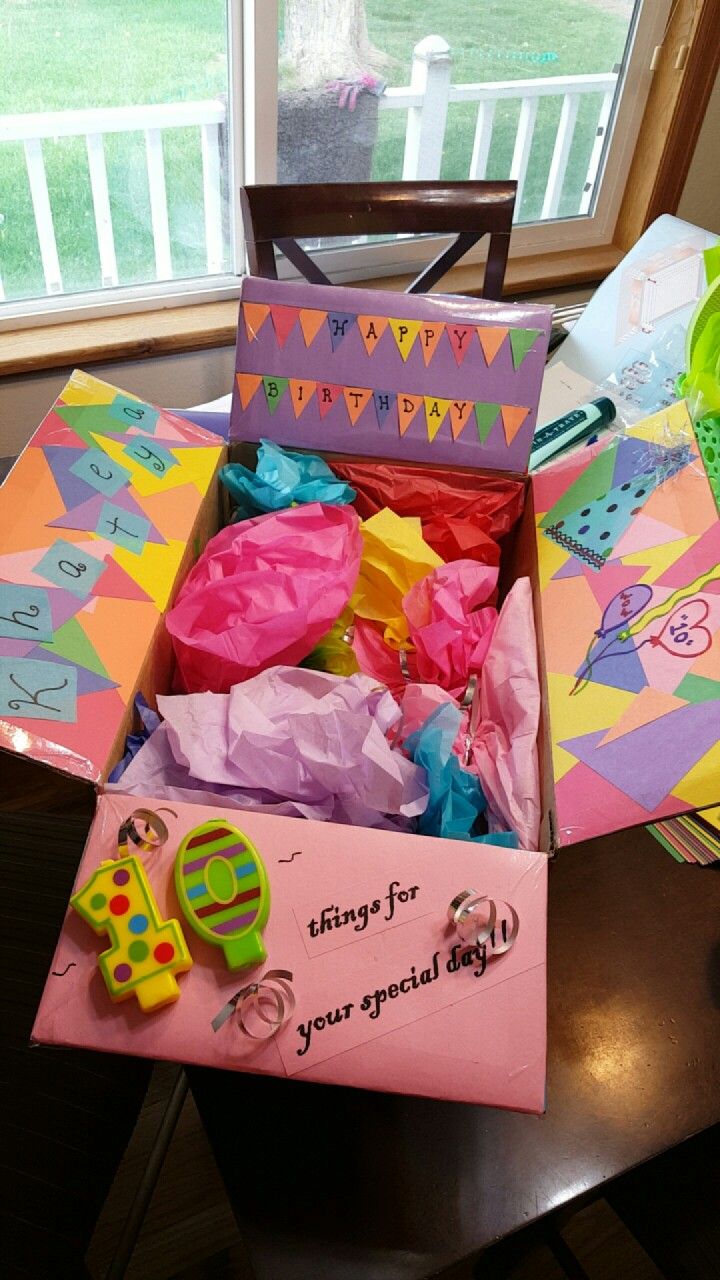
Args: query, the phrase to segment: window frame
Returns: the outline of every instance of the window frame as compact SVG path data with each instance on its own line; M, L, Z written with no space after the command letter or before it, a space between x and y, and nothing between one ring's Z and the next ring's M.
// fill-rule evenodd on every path
M645 107L644 121L630 133L619 109L613 130L624 129L622 162L615 163L611 192L607 178L607 158L601 192L608 186L607 201L588 218L565 219L515 228L509 270L515 293L524 280L531 289L537 262L549 255L557 265L557 285L595 281L611 270L612 256L606 252L618 244L623 248L631 227L642 223L643 212L630 189L640 162L646 182L654 180L643 226L649 221L653 202L670 183L679 195L692 154L686 134L695 141L711 91L719 55L711 41L713 0L676 0L663 49L684 34L690 46L685 72L672 83L668 65L669 49L651 83L647 105L628 81L623 95L633 124ZM257 73L277 63L277 10L265 0L229 0L230 110L237 114L242 103L242 127L234 129L230 160L231 224L237 261L244 259L238 202L239 176L245 168L245 181L271 181L275 177L277 122L277 76ZM121 297L108 298L108 291L79 295L68 305L68 295L53 301L48 299L29 299L24 315L18 307L0 319L0 331L11 331L20 342L23 329L76 325L105 319L105 332L115 316L119 322L154 311L173 312L182 331L182 308L218 304L218 343L227 341L227 303L238 297L241 274L112 290ZM657 39L657 22L641 26L642 16L651 12L650 0L645 0L637 16L632 52L636 75L648 74L649 53ZM405 243L393 246L392 257L371 272L373 277L396 277L409 271L417 258L428 258L428 245ZM346 251L324 251L323 265L340 279L368 281L372 266L356 252L351 264ZM651 108L657 108L653 99L670 100L670 127L678 116L684 121L670 156L661 137L652 138ZM479 255L476 250L455 273L446 287L477 291ZM0 362L0 370L11 371L23 357L10 351ZM258 88L248 108L241 90L253 80ZM181 333L178 349L191 350L212 344L194 342L190 333L184 346ZM34 367L53 367L52 354ZM585 236L578 237L576 223L582 223ZM701 109L692 120L692 107L699 105Z

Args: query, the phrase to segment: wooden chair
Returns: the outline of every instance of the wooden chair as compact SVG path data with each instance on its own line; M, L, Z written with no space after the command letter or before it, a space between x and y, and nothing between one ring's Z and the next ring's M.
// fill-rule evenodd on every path
M408 285L407 293L426 293L485 235L491 236L481 296L496 300L501 297L511 232L516 189L516 182L478 182L411 181L391 183L300 185L285 186L269 185L249 186L240 190L242 217L251 275L277 279L276 246L310 283L327 284L332 283L297 241L310 238L408 234L453 234L456 238Z

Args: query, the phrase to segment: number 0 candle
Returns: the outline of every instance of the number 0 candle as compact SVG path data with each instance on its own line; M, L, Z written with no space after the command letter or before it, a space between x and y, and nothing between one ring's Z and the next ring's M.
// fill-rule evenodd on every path
M211 820L190 832L179 847L175 867L176 889L186 918L196 932L209 943L222 947L228 968L235 970L265 961L266 953L261 934L269 916L270 892L264 865L252 843L235 827L219 820Z
M98 957L98 963L111 998L117 1002L136 996L143 1012L151 1012L177 1000L181 993L176 977L190 969L193 963L179 922L174 919L163 921L141 861L135 854L117 860L103 862L86 883L71 899L71 904L97 934L108 933L112 946Z

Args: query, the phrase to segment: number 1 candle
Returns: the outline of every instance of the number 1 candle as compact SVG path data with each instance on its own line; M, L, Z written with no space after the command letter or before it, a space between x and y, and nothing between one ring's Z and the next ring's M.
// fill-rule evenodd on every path
M108 933L112 946L98 957L98 963L112 1001L120 1002L135 995L143 1012L151 1012L177 1000L181 994L176 976L189 970L193 963L179 922L174 919L163 921L141 860L134 853L116 860L103 862L86 883L71 899L71 904L97 934Z

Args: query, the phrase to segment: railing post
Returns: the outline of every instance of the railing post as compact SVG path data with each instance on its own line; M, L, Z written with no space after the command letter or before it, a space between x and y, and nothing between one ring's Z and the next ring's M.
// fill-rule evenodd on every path
M433 35L422 40L414 47L410 91L422 96L421 106L409 108L402 176L403 180L420 179L436 179L440 177L451 78L452 60L449 45L441 36Z

